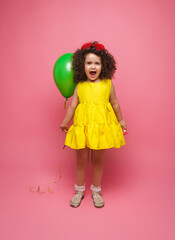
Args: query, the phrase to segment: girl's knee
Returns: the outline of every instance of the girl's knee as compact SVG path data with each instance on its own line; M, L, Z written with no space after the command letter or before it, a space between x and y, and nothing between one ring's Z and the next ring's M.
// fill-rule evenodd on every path
M92 151L91 160L92 164L99 165L101 165L103 162L104 154L105 150L94 150Z
M103 166L103 159L99 158L92 158L91 161L93 167L100 168Z

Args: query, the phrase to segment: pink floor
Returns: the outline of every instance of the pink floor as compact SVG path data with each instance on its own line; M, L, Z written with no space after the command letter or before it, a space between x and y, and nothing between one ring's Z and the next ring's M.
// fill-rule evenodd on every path
M174 186L175 180L173 162L171 156L167 156L156 152L150 154L149 150L141 149L135 156L135 160L130 161L124 157L117 161L106 159L103 182L103 195L105 202L105 207L101 209L96 209L93 205L90 193L91 165L89 165L86 186L87 188L85 197L79 208L70 208L69 201L74 192L72 184L73 174L66 172L66 164L73 164L67 159L67 163L62 161L61 168L62 177L59 179L59 168L43 170L45 169L31 167L25 168L14 166L1 168L1 239L5 240L16 239L20 240L25 239L59 240L76 239L81 238L85 240L109 239L128 240L136 239L140 240L155 239L161 240L166 239L174 239L175 235L173 227L175 214L174 209L175 195ZM42 192L46 190L49 182L58 181L51 186L54 193L41 194L28 191L31 185L37 187L39 184ZM117 167L116 175L109 173L112 167ZM156 160L154 162L150 160L150 156ZM107 161L111 163L107 166ZM161 163L165 160L164 165Z

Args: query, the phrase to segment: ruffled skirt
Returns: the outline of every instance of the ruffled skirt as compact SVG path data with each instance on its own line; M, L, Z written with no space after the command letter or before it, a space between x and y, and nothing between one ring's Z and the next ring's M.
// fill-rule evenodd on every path
M77 108L75 112L73 125L69 129L67 133L65 141L65 145L71 148L76 149L81 149L87 147L96 150L114 148L120 148L121 146L126 144L123 134L121 126L118 122L115 114L110 103L96 103L92 102L88 103L87 102L83 103L80 103Z

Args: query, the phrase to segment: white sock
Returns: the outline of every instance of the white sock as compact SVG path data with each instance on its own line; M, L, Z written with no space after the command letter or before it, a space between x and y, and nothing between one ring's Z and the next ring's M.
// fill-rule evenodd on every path
M97 187L95 187L92 183L90 189L94 192L100 192L101 190L101 185Z
M85 184L82 186L77 186L77 184L75 184L75 190L80 192L84 192L85 190Z

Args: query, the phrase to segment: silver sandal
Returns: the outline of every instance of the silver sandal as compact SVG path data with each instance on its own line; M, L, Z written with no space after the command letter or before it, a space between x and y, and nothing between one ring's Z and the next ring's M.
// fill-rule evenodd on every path
M84 193L79 191L76 191L76 192L74 196L70 201L70 206L74 207L78 207L83 199L84 199Z
M93 202L95 207L100 208L104 206L104 201L102 197L101 198L102 193L100 192L92 192L92 196Z

